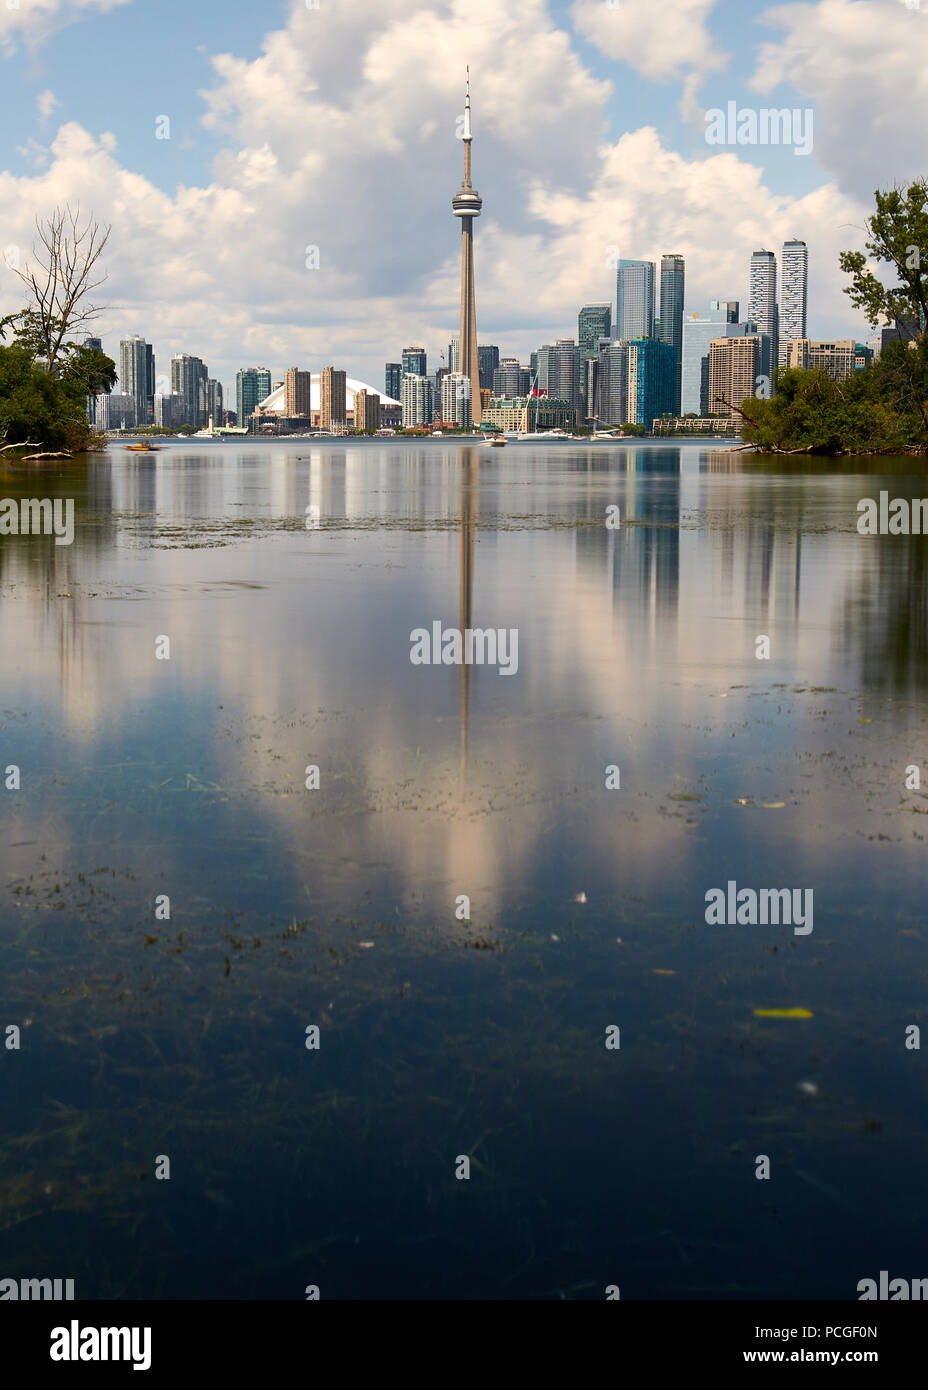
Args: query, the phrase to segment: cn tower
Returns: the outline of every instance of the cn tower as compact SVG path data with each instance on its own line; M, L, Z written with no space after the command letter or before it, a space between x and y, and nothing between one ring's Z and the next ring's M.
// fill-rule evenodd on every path
M476 322L473 238L473 219L480 215L482 204L479 194L471 187L471 116L468 66L467 74L463 137L465 161L463 182L452 202L455 217L461 218L462 240L460 325L458 372L471 380L471 410L473 423L478 424L482 420Z

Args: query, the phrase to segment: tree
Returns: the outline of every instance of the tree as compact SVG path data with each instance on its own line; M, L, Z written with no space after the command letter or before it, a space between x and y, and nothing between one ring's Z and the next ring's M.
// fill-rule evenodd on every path
M74 348L68 355L61 372L61 376L80 385L85 397L96 396L111 391L117 380L116 363L100 350L83 345Z
M18 340L44 362L44 368L50 375L56 371L61 354L74 347L67 339L80 328L86 328L101 310L88 301L88 297L107 277L99 274L98 262L109 238L110 227L103 228L90 216L82 226L79 208L66 203L43 221L36 219L38 246L33 247L35 262L15 271L29 291L31 301L17 332Z
M905 189L896 187L886 192L875 191L876 212L866 221L866 250L871 258L892 268L898 277L898 285L884 285L868 267L865 253L847 251L840 254L841 269L852 276L852 283L844 288L855 307L863 310L871 327L879 326L881 316L891 325L898 325L904 337L912 341L921 341L928 325L928 180L919 179Z
M9 444L30 442L51 449L73 452L86 449L94 445L94 436L85 416L86 393L83 381L63 375L50 374L35 359L30 349L23 344L16 343L0 347L0 440Z
M12 327L18 323L23 317L25 311L21 311L1 317L0 318L0 343L5 339L7 329Z

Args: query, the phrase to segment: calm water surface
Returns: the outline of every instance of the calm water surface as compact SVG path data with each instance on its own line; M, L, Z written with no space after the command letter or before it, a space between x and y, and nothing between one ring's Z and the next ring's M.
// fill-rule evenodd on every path
M315 1283L325 1297L600 1298L611 1283L627 1298L854 1298L864 1276L926 1277L926 1070L904 1031L926 1021L926 794L905 787L907 766L928 774L926 540L856 534L860 497L928 495L913 460L774 463L704 446L508 446L295 440L241 445L172 444L146 459L117 449L55 475L2 465L0 495L74 497L77 539L70 548L45 537L0 538L0 765L22 768L22 790L0 790L0 1023L21 1026L22 1050L4 1050L0 1183L0 1276L74 1276L79 1298L300 1298ZM410 632L443 626L519 629L518 671L410 664ZM727 884L814 890L814 928L705 925L705 893ZM755 1009L809 1009L810 1019L756 1017ZM455 1180L457 1156L471 1156L471 1180ZM155 1180L156 1156L170 1157L170 1181ZM769 1155L770 1181L754 1178L757 1155ZM159 895L170 896L171 921L155 918ZM320 767L320 789L305 789L307 766ZM320 1050L305 1048L307 1026L320 1028Z

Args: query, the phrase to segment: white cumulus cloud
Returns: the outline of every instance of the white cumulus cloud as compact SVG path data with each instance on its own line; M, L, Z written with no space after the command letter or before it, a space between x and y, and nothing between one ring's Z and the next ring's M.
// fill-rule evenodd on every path
M910 9L900 0L822 0L818 3L785 4L764 11L761 22L783 32L781 37L762 46L751 82L753 89L766 94L786 83L815 104L815 153L818 163L833 172L843 187L863 197L898 180L928 174L923 115L928 98L928 6Z
M57 30L93 12L105 13L132 0L0 0L0 54L7 56L14 54L21 43L30 48L35 48Z

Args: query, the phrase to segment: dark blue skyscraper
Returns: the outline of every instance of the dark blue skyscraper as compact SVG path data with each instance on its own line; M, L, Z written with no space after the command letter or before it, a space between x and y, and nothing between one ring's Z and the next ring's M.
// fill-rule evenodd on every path
M663 255L661 261L659 339L674 350L674 398L672 409L674 414L679 414L680 408L685 267L683 258L678 255Z

